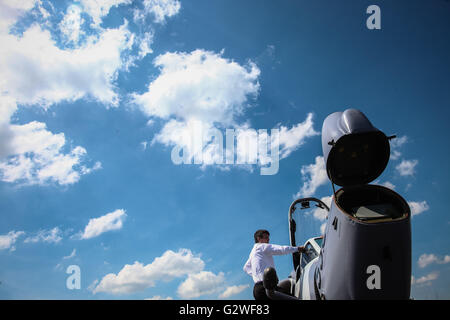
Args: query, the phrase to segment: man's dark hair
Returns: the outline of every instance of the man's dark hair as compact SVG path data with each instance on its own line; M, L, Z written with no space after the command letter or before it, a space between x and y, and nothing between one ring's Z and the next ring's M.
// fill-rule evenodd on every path
M270 235L269 231L263 229L259 229L261 230L257 230L254 234L254 239L256 244L257 242L258 244L259 240L258 238L263 238L264 236L265 235L270 236Z

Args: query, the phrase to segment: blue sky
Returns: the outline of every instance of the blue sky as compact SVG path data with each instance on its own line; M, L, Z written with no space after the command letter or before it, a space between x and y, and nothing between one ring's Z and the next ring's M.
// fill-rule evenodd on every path
M330 113L354 107L364 112L375 126L389 135L396 134L387 168L374 183L390 186L407 200L412 210L412 297L419 299L450 299L450 222L445 205L450 187L448 129L450 90L450 36L449 1L251 1L161 0L139 1L24 1L20 3L1 0L0 5L0 218L0 299L252 299L252 279L241 270L253 245L253 232L263 227L271 232L271 243L288 244L287 210L295 197L312 195L326 200L333 192L324 172L320 134L323 120ZM225 137L226 128L240 132L279 129L280 164L276 174L262 175L260 170L268 164L260 157L255 164L215 163L218 154L212 143L206 145L201 164L175 164L171 155L175 147L183 147L192 161L197 153L182 140L199 126L208 132L216 128ZM323 215L303 216L302 239L319 235L325 220ZM367 29L367 8L374 3L381 9L381 30ZM77 264L81 271L81 289L69 290L66 285L68 266ZM292 266L289 255L275 258L280 279L288 276ZM236 146L236 159L247 151Z

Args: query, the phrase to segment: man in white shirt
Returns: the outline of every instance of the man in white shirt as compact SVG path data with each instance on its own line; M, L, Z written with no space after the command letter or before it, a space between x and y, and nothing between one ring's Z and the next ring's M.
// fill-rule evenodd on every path
M265 292L265 289L263 285L263 277L264 271L267 267L271 267L275 268L274 264L273 255L284 255L296 252L304 252L304 247L281 246L279 245L269 244L270 234L267 230L257 230L254 235L255 244L249 256L249 258L243 268L245 272L252 276L255 283L253 293L255 300L267 300L268 298Z

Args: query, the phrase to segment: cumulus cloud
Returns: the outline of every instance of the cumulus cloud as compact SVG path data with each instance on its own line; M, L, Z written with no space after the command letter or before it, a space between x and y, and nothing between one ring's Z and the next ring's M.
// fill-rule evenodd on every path
M105 276L94 289L92 293L104 292L114 294L126 294L138 292L150 287L154 286L157 281L169 281L175 278L184 276L188 274L195 274L203 270L205 264L201 258L195 255L189 249L181 249L176 252L168 250L160 257L155 258L152 263L145 265L137 261L131 265L126 265L116 274L111 273Z
M414 285L430 285L432 280L433 281L439 278L439 272L432 272L427 275L416 279L413 277L412 276L411 284Z
M173 300L173 298L169 296L164 298L164 297L157 295L155 296L154 296L150 298L146 298L145 300Z
M59 25L59 28L62 34L64 35L68 42L72 42L77 45L81 37L84 33L82 29L82 25L84 24L84 20L81 16L82 12L82 8L77 5L72 5L68 7L67 11Z
M15 98L18 104L37 104L47 107L52 104L65 100L72 101L82 98L92 98L109 106L118 106L118 97L114 83L118 72L128 67L132 47L134 43L135 35L128 30L128 25L126 21L119 28L109 29L98 28L89 34L80 46L78 42L82 35L86 35L83 28L85 12L93 17L97 24L107 15L111 7L123 4L130 4L131 0L82 1L69 5L66 13L55 29L48 27L48 12L42 15L44 22L33 24L19 35L10 32L10 28L30 9L39 9L41 13L45 11L41 1L9 1L0 3L0 15L2 22L0 26L0 41L2 45L0 49L0 85L2 89L2 94ZM76 45L71 49L61 49L56 42L53 33L59 31L67 41ZM145 36L146 44L150 41L149 36Z
M184 299L190 299L200 297L198 296L213 294L219 291L225 280L224 274L221 272L217 275L211 272L207 271L202 271L195 274L190 274L186 280L181 283L177 290L177 294Z
M17 108L16 101L11 97L4 96L0 95L0 161L14 152L15 147L12 145L12 141L14 134L11 129L10 124L10 119L12 115L16 112Z
M243 123L238 120L250 105L249 100L258 96L260 88L259 82L260 70L251 60L244 65L223 57L224 52L217 53L198 49L189 53L182 52L166 53L155 58L154 64L160 71L160 75L149 84L146 92L141 94L135 93L131 95L133 102L149 117L162 119L166 121L159 133L153 138L152 143L160 143L166 146L173 146L183 150L184 163L211 164L234 164L234 155L227 155L223 153L225 131L217 133L218 129L230 128L235 130L236 146L236 164L254 164L267 165L271 159L264 154L257 154L259 146L275 143L274 135L270 136L270 130L254 130L248 122ZM280 157L285 158L302 145L306 138L320 134L313 129L313 116L310 112L304 122L296 124L290 128L278 125L279 134L276 141L280 148ZM219 141L212 137L218 137Z
M157 133L152 141L152 145L157 142L167 146L177 146L183 150L183 156L191 162L194 157L199 157L203 151L202 147L203 137L207 135L210 130L212 130L212 126L204 124L200 121L193 119L186 121L180 121L172 119L166 123L158 134Z
M425 253L420 256L417 262L420 268L424 268L428 266L429 265L436 263L437 264L443 264L450 263L450 255L446 255L442 258L437 257L435 254L427 254Z
M155 32L151 31L149 32L145 32L142 37L138 39L139 45L139 51L138 55L141 59L147 55L153 53L151 46L153 42L154 37L154 33Z
M81 236L81 239L88 239L96 237L106 232L114 230L118 230L123 227L123 223L126 217L125 210L121 209L116 210L106 214L100 217L90 219L84 231Z
M156 142L169 146L178 146L187 152L186 158L190 160L195 157L204 158L207 164L221 162L219 150L206 138L205 151L202 147L203 138L211 136L215 129L215 124L222 128L227 126L239 128L241 133L249 128L238 124L236 118L242 115L250 97L256 97L259 91L258 79L260 71L256 65L250 61L244 66L223 57L223 52L219 53L198 49L190 53L168 53L158 56L154 61L154 65L160 69L160 75L150 83L146 92L142 94L132 94L132 100L147 116L167 120L160 132L152 139L152 145Z
M325 222L321 224L320 229L320 234L323 235L325 234L326 226L326 222Z
M245 289L249 288L249 285L247 284L245 285L231 286L227 287L225 291L221 294L220 293L219 298L221 298L225 299L238 294L245 290Z
M40 242L51 243L58 243L63 239L61 230L57 227L54 228L50 230L42 230L38 231L36 235L28 237L24 240L24 243L36 243Z
M402 153L398 150L409 140L407 136L400 136L402 137L398 137L390 141L391 151L390 159L391 158L393 160L397 160L401 157Z
M43 30L40 26L35 24L25 31L20 38L14 35L5 33L0 33L0 40L2 44L0 48L0 86L7 95L15 98L18 104L39 104L45 107L64 100L73 101L85 97L91 97L109 106L118 106L118 96L115 90L114 82L120 69L126 66L121 56L122 52L131 48L134 40L125 23L119 29L108 29L101 32L98 38L94 37L78 48L69 50L62 50L58 48L48 30Z
M417 166L418 162L418 160L402 160L400 164L399 164L395 167L398 173L402 176L409 176L414 175L415 171L415 167Z
M132 0L104 0L100 1L84 0L79 0L85 12L91 16L93 20L93 26L98 28L101 23L103 18L108 15L110 9L114 6L116 7L123 4L130 4Z
M37 4L39 0L24 0L20 1L0 1L0 32L4 32L8 30L10 26L16 22L19 17L29 10L33 8Z
M433 254L423 254L419 257L418 264L420 268L424 268L430 264L437 262L438 258Z
M395 189L395 185L389 181L385 181L385 182L380 184L380 185L388 188L393 190Z
M162 24L166 22L166 18L171 17L175 15L180 11L181 5L180 1L176 0L144 0L143 4L144 6L143 10L136 9L134 12L134 18L135 22L145 22L145 18L150 15L153 16L154 22Z
M307 117L304 122L295 125L290 129L284 126L280 126L280 139L279 143L281 148L280 153L281 158L285 158L289 156L293 151L297 150L300 146L304 144L306 138L315 136L321 134L315 131L313 127L313 113L308 113Z
M8 234L4 235L0 235L0 250L4 250L8 249L11 251L15 251L15 249L16 249L14 245L17 240L20 236L25 234L25 232L23 231L10 231Z
M0 57L0 86L3 90L0 94L0 179L7 182L19 182L25 184L43 184L54 182L63 185L73 184L79 180L81 176L101 168L101 163L97 162L93 167L88 167L83 163L87 153L81 145L68 149L64 133L54 134L47 129L44 123L34 121L26 124L16 125L9 123L18 106L33 105L47 108L62 101L73 101L83 98L94 99L108 106L118 106L119 98L114 84L119 71L127 68L128 62L125 54L133 47L134 35L128 30L126 21L121 27L114 29L98 29L79 46L78 43L83 31L82 9L93 15L101 18L115 5L131 1L107 1L99 2L87 1L69 6L66 13L58 26L62 34L70 42L76 44L73 49L61 49L45 23L33 24L19 35L9 32L11 27L29 10L37 8L45 20L50 15L42 6L41 1L9 1L0 3L2 21L0 25Z
M328 177L326 171L324 159L322 156L317 156L315 159L315 163L308 165L302 166L301 171L302 178L304 182L300 190L295 196L296 198L313 196L318 187L324 184L328 181Z
M213 52L198 49L190 53L168 53L158 56L154 61L154 65L160 69L160 75L149 84L147 92L133 95L133 100L147 116L165 119L172 117L185 121L193 118L206 123L212 124L216 122L228 125L233 124L236 116L242 114L243 109L249 95L257 95L260 86L257 81L260 71L254 63L249 62L247 66L242 66L235 62L222 57L223 53L217 54Z
M66 256L63 257L63 260L67 260L72 258L76 256L76 249L74 248L71 253L70 255Z
M427 202L425 201L418 202L410 201L409 200L408 204L410 207L412 216L415 216L420 214L428 210L429 210L429 206Z
M326 209L316 208L313 212L313 217L317 220L322 221L322 222L326 220L328 216L328 212ZM323 202L330 208L331 207L332 197L333 196L326 196L319 199Z
M7 122L2 125L0 120L0 131L7 133L0 137L0 180L13 183L18 182L28 185L39 184L41 185L50 182L55 182L61 185L69 185L79 181L81 175L87 174L100 168L101 164L98 162L93 168L89 168L82 164L86 156L86 151L82 146L77 146L66 153L64 149L67 149L65 135L62 133L55 134L47 130L46 125L43 123L34 121L23 125L12 125ZM0 98L0 107L4 105Z
M381 182L379 181L381 180L376 180L372 183L375 185L379 185L389 188L389 189L394 190L396 187L393 183L389 181Z

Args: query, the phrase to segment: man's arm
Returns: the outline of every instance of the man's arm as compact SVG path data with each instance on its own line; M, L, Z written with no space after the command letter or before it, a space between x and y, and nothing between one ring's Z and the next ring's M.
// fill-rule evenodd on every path
M249 256L249 258L245 264L243 268L244 271L251 276L252 276L251 267L251 259Z
M304 247L303 247L283 246L274 244L267 244L264 249L264 251L273 255L284 255L296 252L304 252Z

